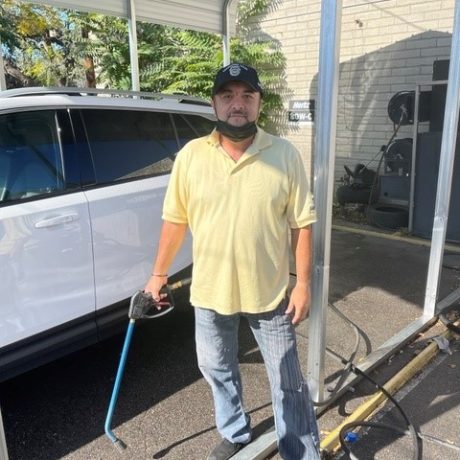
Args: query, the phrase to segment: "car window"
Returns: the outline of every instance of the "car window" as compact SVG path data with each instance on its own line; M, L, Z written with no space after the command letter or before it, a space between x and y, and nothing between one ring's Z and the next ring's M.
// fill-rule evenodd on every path
M82 116L87 134L95 169L97 183L101 184L114 182L139 177L157 175L170 173L174 159L174 156L178 149L177 139L172 124L170 114L166 113L128 110L82 110Z
M61 151L59 141L56 115L54 111L39 111L0 115L0 204L13 200L24 199L46 195L64 189L64 181Z
M186 143L192 139L209 134L213 129L215 125L215 122L200 116L194 115L186 115L174 114L174 121L180 146L183 147Z

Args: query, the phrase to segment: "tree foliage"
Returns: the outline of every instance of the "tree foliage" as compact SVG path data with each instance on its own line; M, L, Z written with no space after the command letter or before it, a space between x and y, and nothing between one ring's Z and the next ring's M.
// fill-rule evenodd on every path
M94 86L117 89L131 89L130 57L127 22L122 19L95 14L65 10L8 0L4 0L0 7L0 37L3 44L7 66L8 83L10 87L33 84L47 86ZM222 40L219 35L181 29L150 23L137 23L137 29L140 81L142 91L182 93L209 98L215 73L223 64ZM278 89L284 73L285 59L276 41L259 33L258 20L272 8L276 7L278 0L240 0L238 8L237 33L230 43L230 53L233 61L251 65L258 69L265 89L263 113L261 119L262 124L281 110L281 101ZM23 78L11 78L14 72Z

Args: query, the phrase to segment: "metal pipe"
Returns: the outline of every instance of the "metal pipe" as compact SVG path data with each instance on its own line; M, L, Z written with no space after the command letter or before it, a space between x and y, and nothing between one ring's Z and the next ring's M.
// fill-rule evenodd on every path
M225 0L223 5L222 26L223 53L223 65L224 67L230 64L230 31L229 33L230 25L229 27L230 21L230 15L229 11L232 1L233 0Z
M412 154L411 159L410 182L409 210L408 231L410 235L413 230L413 215L414 211L415 189L415 177L416 155L417 148L418 130L418 118L420 94L420 86L416 83L415 92L414 114L413 131Z
M139 70L138 54L136 14L135 5L135 0L128 0L128 25L129 43L130 55L131 77L131 83L133 91L140 91Z
M0 39L0 91L6 90L7 88L6 84L5 71L4 59L3 58L2 46L1 37Z
M2 419L1 406L0 409L0 460L8 460L8 455L6 441L4 432L4 428Z
M434 218L433 229L424 305L424 316L430 317L434 315L439 285L448 218L457 134L458 121L460 105L460 0L456 0L450 60L442 138Z
M418 139L419 119L420 96L422 92L421 87L424 86L431 86L443 84L447 84L447 80L439 80L435 81L428 81L420 83L416 83L415 88L414 118L413 131L412 155L411 162L410 185L409 212L408 230L409 234L413 233L415 202L415 178L416 176L415 171L417 160Z
M330 258L331 232L334 174L339 64L339 57L342 5L342 0L323 0L321 6L321 20L318 89L318 111L315 148L314 187L317 221L314 225L313 232L313 239L314 251L312 281L312 304L309 322L309 337L307 378L313 399L320 403L323 399L325 353L326 317L329 292Z
M127 359L133 334L136 320L131 318L129 322L124 342L120 360L110 401L109 407L104 426L106 436L111 440L115 447L121 451L127 448L123 441L114 434L112 430L112 420L117 401Z

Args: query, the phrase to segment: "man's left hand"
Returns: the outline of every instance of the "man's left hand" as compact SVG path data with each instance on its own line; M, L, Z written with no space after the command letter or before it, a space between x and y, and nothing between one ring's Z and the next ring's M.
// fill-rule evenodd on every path
M292 324L296 325L306 318L310 307L311 297L310 285L297 283L293 289L290 296L290 300L287 308L286 313L292 315Z

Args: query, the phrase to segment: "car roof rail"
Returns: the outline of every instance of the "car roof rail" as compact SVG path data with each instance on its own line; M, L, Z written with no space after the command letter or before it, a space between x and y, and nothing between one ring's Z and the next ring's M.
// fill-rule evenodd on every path
M209 102L202 98L181 94L160 93L136 91L121 90L94 88L62 87L25 87L0 91L0 97L13 97L43 95L52 95L89 96L97 96L114 97L138 99L149 100L156 100L169 99L177 101L179 103L188 103L192 104L210 106Z

